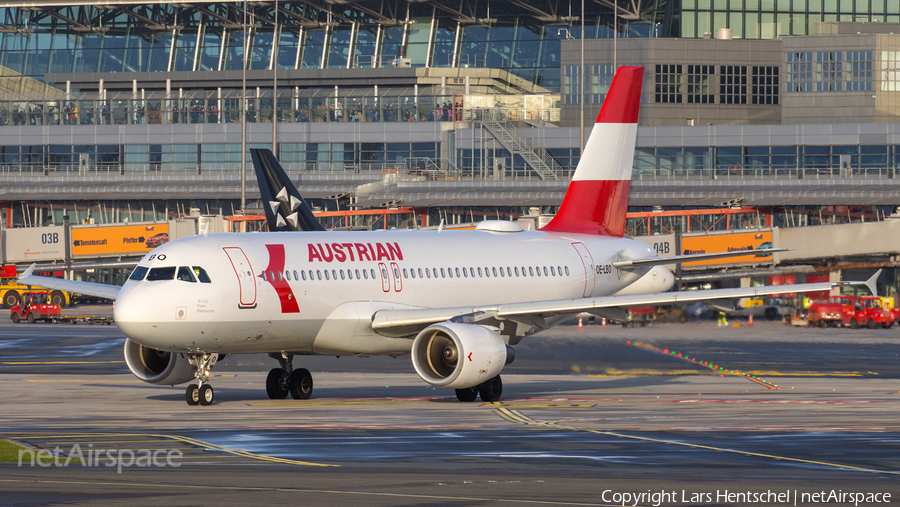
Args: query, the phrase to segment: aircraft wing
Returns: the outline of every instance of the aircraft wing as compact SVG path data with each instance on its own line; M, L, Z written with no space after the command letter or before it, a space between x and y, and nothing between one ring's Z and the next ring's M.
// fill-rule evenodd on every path
M827 282L803 284L689 291L629 295L513 303L494 306L433 309L418 309L380 310L373 315L372 327L379 334L396 337L409 336L432 324L462 317L469 317L474 323L491 319L498 321L507 320L546 330L556 318L582 312L594 313L598 315L621 319L625 314L623 308L696 302L706 302L716 308L733 309L730 299L785 293L827 291L840 286L866 286L875 295L875 281L882 271L865 282Z
M17 283L25 285L59 290L100 297L112 300L116 299L121 287L117 286L96 283L62 279L53 277L45 277L32 274L35 268L35 264L32 264L27 270L17 277Z

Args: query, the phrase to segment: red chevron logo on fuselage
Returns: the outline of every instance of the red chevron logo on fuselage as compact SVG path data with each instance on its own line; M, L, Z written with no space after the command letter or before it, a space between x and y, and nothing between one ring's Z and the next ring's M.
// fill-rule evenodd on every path
M269 253L269 263L264 273L258 276L270 284L275 289L280 301L282 313L299 313L300 310L295 297L287 281L284 277L285 255L284 245L266 245Z

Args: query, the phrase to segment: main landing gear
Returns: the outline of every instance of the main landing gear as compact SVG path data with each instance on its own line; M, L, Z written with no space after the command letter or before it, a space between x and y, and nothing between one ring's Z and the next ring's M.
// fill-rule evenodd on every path
M269 356L279 361L281 367L270 370L266 380L266 392L270 399L285 399L289 392L294 399L309 399L313 389L313 380L309 371L303 368L294 370L292 366L292 361L293 355L283 352L280 354L271 353Z
M213 367L219 359L219 354L215 353L205 353L201 354L187 354L188 360L192 367L194 375L198 382L197 384L191 384L187 387L185 395L186 401L188 405L211 405L214 400L214 392L212 386L208 383L210 372Z
M464 402L474 402L479 395L484 402L494 402L499 401L502 393L502 381L500 375L496 376L474 387L463 389L456 389L456 394L459 401Z

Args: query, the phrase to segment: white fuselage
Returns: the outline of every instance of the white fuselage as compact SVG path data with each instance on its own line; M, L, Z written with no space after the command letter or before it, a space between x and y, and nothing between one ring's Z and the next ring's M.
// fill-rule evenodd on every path
M656 251L638 241L604 236L534 231L504 232L476 231L415 231L210 234L181 239L156 248L141 260L136 271L144 271L143 280L127 280L115 305L115 321L128 337L146 346L162 350L186 352L252 353L399 354L409 353L412 339L383 337L371 329L372 315L380 309L479 307L517 302L565 299L616 294L643 275L612 269L612 261L654 257ZM177 277L150 282L147 272L157 278L170 272L155 268L176 267ZM190 268L194 281L184 279L177 267ZM198 279L198 267L208 275L208 283ZM662 292L670 287L648 287Z

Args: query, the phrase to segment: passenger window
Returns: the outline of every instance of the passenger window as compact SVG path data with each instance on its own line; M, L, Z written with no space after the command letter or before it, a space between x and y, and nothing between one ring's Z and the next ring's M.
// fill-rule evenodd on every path
M363 271L363 275L364 279L368 279L368 275L366 271L364 269Z
M512 272L509 266L508 268L507 266L506 271L508 276L511 277L512 277Z
M313 273L313 270L309 270L309 280L311 281L315 280Z
M148 267L137 266L132 273L129 278L129 280L134 280L139 281L143 280L149 270Z
M544 276L549 276L548 273L547 267L545 266L541 269L543 269Z
M202 267L194 266L192 269L198 280L202 283L211 283L211 280L204 269Z
M285 278L288 282L289 281L291 280L290 271L285 271Z
M278 271L277 274L278 281L283 281L282 271Z
M359 280L360 278L360 273L358 269L356 269L355 272L356 279Z
M437 274L438 274L437 268L432 268L434 276L434 278L437 278Z
M335 270L333 268L331 272L333 280L337 280L337 274Z
M266 272L264 271L262 271L260 275L260 278L264 281L266 281Z
M554 267L552 266L551 265L550 270L552 276L556 276L556 272Z
M189 267L179 267L177 274L177 279L181 281L185 281L193 283L197 283Z
M383 278L386 279L388 278L388 276L387 272L385 268L381 268L381 273Z
M501 277L505 276L504 275L504 269L501 267L499 271Z
M306 276L306 272L301 270L300 273L302 275L302 279L305 281L307 279Z
M370 269L370 274L372 279L374 280L376 279L375 274L375 273L374 269Z
M155 281L170 280L174 279L176 271L175 265L170 267L162 267L152 268L149 273L146 279L148 281Z
M419 278L423 278L423 273L421 268L418 268L418 274Z
M468 277L468 273L466 268L463 268L462 271L464 277Z
M354 279L353 278L353 270L348 269L347 272L347 278L350 280Z
M455 268L456 274L457 279L460 275L459 268Z
M407 270L405 267L403 270L403 277L406 278L407 278ZM413 276L414 278L414 275Z
M318 280L322 281L322 274L320 270L316 270L316 273ZM326 278L327 276L327 270L326 272Z
M324 272L325 276L325 280L330 280L330 278L328 270L325 270Z
M345 275L343 270L340 270L340 276L343 281L345 279Z
M567 265L565 268L565 272L566 276L569 276L569 269Z
M515 267L515 276L518 277L519 275L519 268L517 267Z
M427 277L427 278L431 278L431 271L427 268L425 269L425 273ZM420 276L421 278L421 275Z
M395 278L400 279L400 273L399 269L395 267L396 268L393 268Z
M558 266L557 269L559 276L562 276L563 274L563 268L560 266Z
M441 268L440 270L441 274L441 278L445 278L445 275L444 268Z
M471 277L475 278L475 269L471 267L470 266L469 270Z
M477 268L478 274L478 276L480 277L484 276L482 274L482 268L480 267Z

